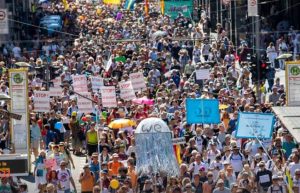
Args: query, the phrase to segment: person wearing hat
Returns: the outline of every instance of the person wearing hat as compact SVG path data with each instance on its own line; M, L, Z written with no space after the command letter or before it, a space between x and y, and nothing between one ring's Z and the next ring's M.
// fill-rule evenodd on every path
M243 154L240 152L239 147L235 146L232 147L232 152L229 157L229 161L233 168L236 176L238 176L238 174L242 171L244 162L245 162L245 158Z
M117 153L114 153L112 156L112 162L111 160L108 164L108 168L111 175L115 175L116 176L118 175L118 171L120 167L123 167L123 163L119 161L119 157Z
M93 172L95 176L95 181L98 181L99 177L99 173L100 169L99 164L98 158L99 160L99 154L96 152L92 154L91 158L91 162L89 166L92 173Z
M56 161L57 168L51 168L54 169L58 169L59 165L59 163L63 162L61 161L66 161L66 157L65 159L64 154L59 151L59 145L55 144L53 146L53 153L47 157L51 158L49 159L53 159L53 157ZM68 163L67 164L68 166Z
M74 180L72 176L71 172L67 167L67 163L65 161L61 161L60 163L60 167L57 171L57 177L59 185L58 190L63 192L67 193L71 192L71 188L70 183L71 183L75 192L77 192Z
M73 159L68 148L67 148L65 143L64 142L60 142L59 145L59 149L60 153L62 153L65 160L68 164L68 168L70 169L71 168L70 165L71 167L70 162L72 165L74 170L75 168L75 167Z
M262 161L258 163L259 169L256 175L255 180L258 186L258 188L259 192L264 193L265 193L269 190L268 189L272 184L272 172L266 169L265 167L265 163L266 162Z
M79 182L80 184L81 182L81 189L82 193L91 193L93 189L93 187L95 183L95 178L94 174L90 169L90 168L89 164L85 164L83 167L83 172L80 173Z
M285 193L287 192L285 187L284 185L280 185L279 182L280 179L278 175L276 174L275 173L272 177L272 184L268 189L267 193Z

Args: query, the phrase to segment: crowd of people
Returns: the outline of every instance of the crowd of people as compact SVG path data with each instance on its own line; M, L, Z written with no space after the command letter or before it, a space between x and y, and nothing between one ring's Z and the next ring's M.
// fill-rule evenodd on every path
M76 192L76 184L81 183L81 192L122 193L149 193L153 192L180 193L273 193L300 192L300 148L288 130L276 119L272 138L263 140L239 138L235 137L239 112L251 112L272 113L272 106L284 106L286 102L283 80L275 79L275 73L284 68L284 62L280 61L279 67L275 65L277 55L291 51L300 41L289 41L300 37L297 33L281 34L276 42L269 41L263 53L269 60L269 72L265 79L258 82L253 79L251 71L252 61L247 56L253 53L246 41L238 47L227 37L227 33L219 23L211 30L216 30L217 40L211 39L203 23L205 19L196 22L180 14L174 20L166 15L158 14L155 4L150 3L150 13L146 13L143 4L136 4L134 10L125 10L112 5L98 4L87 1L67 1L68 7L61 1L52 0L42 6L33 18L40 18L44 15L58 14L62 16L64 21L63 30L54 32L51 37L34 35L37 39L27 50L16 44L3 45L0 54L1 93L9 94L8 69L14 67L17 61L29 62L29 96L31 149L35 158L33 174L35 178L36 192L63 193ZM185 137L187 143L181 146L179 163L180 176L166 176L159 174L138 174L135 167L136 163L134 130L117 130L108 127L109 123L120 118L129 118L138 124L147 117L157 117L166 122L174 138ZM225 108L220 109L221 120L220 124L187 124L186 119L185 98L217 99ZM46 65L46 58L51 58L51 78L60 77L63 90L60 97L51 97L49 112L36 113L34 106L34 91L48 90L51 86L40 69ZM154 105L138 104L120 98L119 82L127 81L132 72L143 72L147 88L135 93L137 98L145 97L154 100ZM85 74L93 102L93 107L90 114L82 113L78 107L71 76ZM91 87L90 76L103 76L105 86L115 86L117 93L117 106L113 108L102 107L100 92L95 92ZM27 184L17 184L10 178L2 177L0 187L0 192L27 192ZM1 149L9 147L9 131L8 120L1 119ZM198 80L195 73L200 69L210 69L209 79ZM86 164L82 166L74 164L74 156L86 156ZM77 179L74 175L75 170L82 171ZM283 45L284 39L294 46ZM121 57L125 60L114 60ZM3 109L8 105L3 103Z

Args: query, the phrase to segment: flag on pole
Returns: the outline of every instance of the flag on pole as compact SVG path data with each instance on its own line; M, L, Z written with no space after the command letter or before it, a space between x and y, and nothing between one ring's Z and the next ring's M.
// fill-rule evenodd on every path
M291 176L290 171L286 169L286 172L285 172L288 184L288 191L291 192L292 192L293 182L293 180Z
M145 15L148 16L149 16L149 0L145 0Z
M174 149L175 156L179 165L182 163L181 154L181 149L180 144L176 144L178 145L173 145L173 149Z
M68 10L69 9L69 5L67 0L62 0L65 10Z
M124 8L127 10L133 10L134 8L135 0L126 0Z
M162 15L164 15L164 8L165 10L164 0L160 0L160 6Z

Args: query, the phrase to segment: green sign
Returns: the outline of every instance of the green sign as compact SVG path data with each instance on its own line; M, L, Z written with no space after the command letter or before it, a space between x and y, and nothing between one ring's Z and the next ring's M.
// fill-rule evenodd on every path
M184 17L186 17L190 18L193 12L193 0L165 0L164 3L165 11L164 9L164 14L169 16L173 19L174 19L179 15L177 14L182 13Z
M300 68L297 66L292 66L290 70L291 75L296 76L300 74Z

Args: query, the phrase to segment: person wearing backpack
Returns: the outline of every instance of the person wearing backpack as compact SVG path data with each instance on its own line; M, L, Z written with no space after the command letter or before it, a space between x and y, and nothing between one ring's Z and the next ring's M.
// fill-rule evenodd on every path
M57 170L58 186L58 193L70 193L71 191L70 182L72 185L75 193L77 192L74 180L71 174L71 172L67 167L67 163L65 161L61 161L60 164L60 169Z
M286 192L285 186L279 185L279 176L277 175L273 175L272 178L272 184L268 189L267 193L286 193L287 191Z
M84 165L83 170L84 170L80 175L79 179L79 183L81 183L81 189L82 193L92 193L94 184L95 184L95 177L93 173L90 169L89 164L85 164L87 165Z
M242 171L244 162L245 160L244 155L239 151L239 147L235 146L233 148L232 146L232 151L234 151L230 154L229 159L229 161L232 166L236 176L238 176L238 174Z

